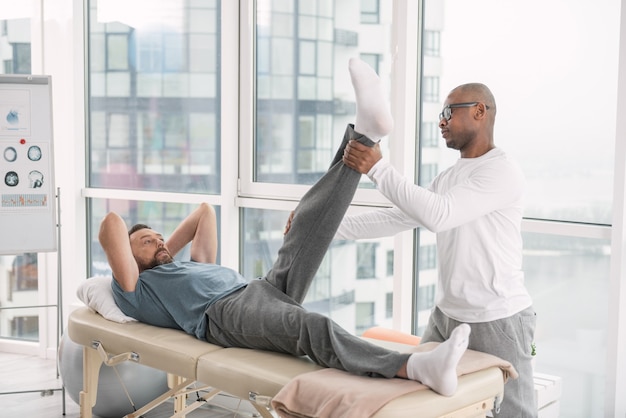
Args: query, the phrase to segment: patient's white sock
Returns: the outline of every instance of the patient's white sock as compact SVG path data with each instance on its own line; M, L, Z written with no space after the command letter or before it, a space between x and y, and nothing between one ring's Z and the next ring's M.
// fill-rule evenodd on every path
M431 351L425 352L413 353L409 358L407 365L407 374L409 379L418 381L444 396L453 396L457 388L458 380L456 370L457 365L460 359L467 348L469 340L469 335L471 330L469 324L462 324L453 330L450 338Z
M371 67L363 61L357 58L351 58L349 62L349 70L356 97L356 118L354 130L357 132L366 136L373 141L377 142L389 133L393 127L393 120L388 103L388 99L382 81Z

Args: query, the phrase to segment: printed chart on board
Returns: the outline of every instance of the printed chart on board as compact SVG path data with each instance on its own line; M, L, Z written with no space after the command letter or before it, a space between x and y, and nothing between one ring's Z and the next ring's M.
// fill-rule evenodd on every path
M0 254L18 254L24 252L56 251L56 192L54 182L54 161L52 141L51 81L49 76L11 75L1 75L0 80L0 232Z

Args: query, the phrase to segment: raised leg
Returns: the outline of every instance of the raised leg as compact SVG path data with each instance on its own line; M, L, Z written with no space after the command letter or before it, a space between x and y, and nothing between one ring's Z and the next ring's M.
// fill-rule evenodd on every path
M279 251L276 262L266 276L269 282L299 303L303 300L343 217L351 202L359 182L361 175L357 172L349 168L340 161L333 165L325 175L304 195L296 209L290 230L285 236L283 244ZM345 134L344 141L357 138L352 128L348 126ZM358 141L370 146L374 143L366 137L359 136Z
M358 185L361 175L343 164L342 159L344 149L349 140L356 140L368 146L373 146L392 129L393 124L382 82L374 71L363 60L351 59L349 65L350 74L356 97L357 105L356 126L348 125L343 140L331 164L329 171L305 194L297 208L289 230L273 267L266 277L269 282L299 303L303 301L322 260L351 201Z

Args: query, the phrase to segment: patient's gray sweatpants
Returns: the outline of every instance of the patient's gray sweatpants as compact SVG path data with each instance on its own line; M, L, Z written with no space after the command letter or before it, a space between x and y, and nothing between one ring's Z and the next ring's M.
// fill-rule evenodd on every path
M286 235L274 266L264 278L252 281L248 286L214 303L207 311L208 322L207 333L208 341L219 345L255 348L298 355L307 355L318 364L343 370L362 375L393 377L408 358L408 354L403 354L378 347L350 334L326 316L305 310L301 305L316 273L357 188L361 175L342 163L343 150L350 139L355 139L368 146L374 146L373 142L366 137L354 132L349 124L341 145L327 173L304 195L296 209L290 230Z

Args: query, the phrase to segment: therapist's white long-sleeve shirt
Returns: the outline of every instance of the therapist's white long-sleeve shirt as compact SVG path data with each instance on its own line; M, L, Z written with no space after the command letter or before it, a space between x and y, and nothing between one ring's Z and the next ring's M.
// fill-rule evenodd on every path
M492 321L510 316L532 305L532 301L525 287L522 260L521 224L524 200L525 182L521 169L498 147L477 158L461 158L451 167L436 177L430 187L424 188L413 184L386 161L380 160L367 175L376 185L379 191L393 203L395 207L345 217L336 234L336 239L357 239L389 236L408 229L423 227L436 233L437 239L439 277L436 304L446 315L459 321L471 323Z

